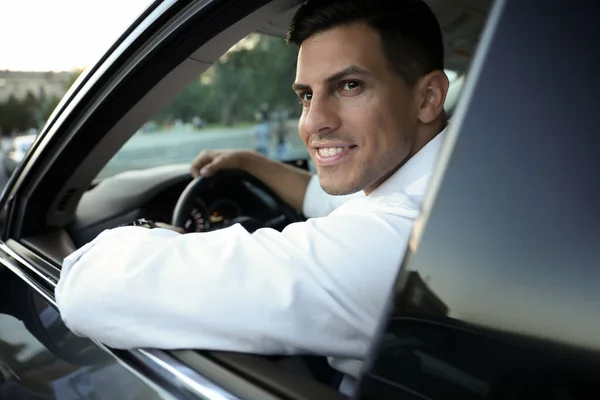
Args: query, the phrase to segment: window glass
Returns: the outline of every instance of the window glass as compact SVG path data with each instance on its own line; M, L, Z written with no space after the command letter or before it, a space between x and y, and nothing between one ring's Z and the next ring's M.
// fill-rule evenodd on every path
M360 392L364 399L376 398L380 399L399 398L402 393L411 392L433 399L586 399L590 393L600 393L600 372L598 360L585 360L580 355L563 352L558 349L531 345L525 340L490 335L455 326L451 326L416 318L396 318L391 321L380 345L376 363L365 378Z

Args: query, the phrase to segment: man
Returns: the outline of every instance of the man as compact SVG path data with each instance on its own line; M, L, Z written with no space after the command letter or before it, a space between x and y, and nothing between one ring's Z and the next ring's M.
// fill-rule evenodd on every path
M422 0L326 1L308 1L294 16L287 40L300 46L296 77L293 87L303 107L299 125L300 134L316 166L318 178L248 151L219 151L202 153L192 165L192 174L208 176L222 169L242 168L265 182L285 201L313 219L290 225L282 232L263 228L251 234L238 225L214 232L181 235L170 230L123 227L106 231L65 260L56 292L57 303L67 326L80 335L93 337L113 347L199 348L269 354L318 354L330 357L331 366L353 377L357 376L396 276L435 161L446 122L443 107L449 83L443 71L443 48L440 28L434 16Z
M257 123L255 128L256 142L255 151L268 157L269 149L269 117L268 108L267 104L262 104L261 107L260 112L257 113L256 117Z

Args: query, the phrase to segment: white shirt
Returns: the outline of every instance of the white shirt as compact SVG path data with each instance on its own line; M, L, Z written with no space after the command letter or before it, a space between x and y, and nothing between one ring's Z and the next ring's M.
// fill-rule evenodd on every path
M312 178L305 196L304 209L306 216L327 215L287 226L282 232L266 228L249 234L240 224L213 232L181 235L170 230L122 227L105 231L65 259L56 291L56 300L65 324L78 335L94 338L114 348L190 348L245 352L259 354L315 354L328 356L333 367L356 378L363 360L366 356L406 249L413 222L417 215L443 138L443 131L367 197L362 194L339 197L329 196L321 189L317 179Z

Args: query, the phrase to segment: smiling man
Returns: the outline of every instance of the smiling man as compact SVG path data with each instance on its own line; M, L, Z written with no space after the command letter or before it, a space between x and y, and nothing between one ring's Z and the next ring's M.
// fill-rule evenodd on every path
M331 366L356 378L394 282L440 146L446 121L443 106L449 82L443 71L443 46L439 25L426 4L418 0L310 0L294 16L287 40L300 46L294 88L303 108L298 130L317 168L316 177L248 151L213 151L201 153L191 166L193 175L209 176L222 169L241 168L261 179L285 201L312 219L291 225L281 232L262 228L250 234L238 224L220 231L181 235L173 231L132 226L107 230L65 260L56 292L57 303L67 326L80 335L92 337L114 347L196 348L252 352L262 354L318 354L330 357Z
M315 34L303 40L301 36L294 41L301 41L295 89L303 104L304 110L300 122L300 132L315 161L321 186L328 194L339 195L354 193L363 190L367 196L379 186L405 162L435 136L444 125L441 109L448 85L446 76L439 70L417 83L409 76L409 82L382 53L382 46L375 44L381 41L379 33L364 22L358 22ZM425 64L419 60L416 65Z

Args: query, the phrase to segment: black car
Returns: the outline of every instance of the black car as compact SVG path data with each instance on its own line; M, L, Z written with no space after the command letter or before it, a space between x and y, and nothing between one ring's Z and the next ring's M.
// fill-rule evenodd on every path
M446 41L446 66L458 85L447 108L452 115L448 135L420 218L416 222L407 253L366 362L355 395L361 399L596 399L600 392L600 205L597 107L600 85L594 60L600 38L596 23L600 10L598 1L466 0L428 1L440 20ZM307 154L295 136L294 98L290 88L294 74L295 50L281 39L300 0L167 0L154 2L96 64L87 69L65 96L10 179L0 201L0 399L326 399L339 399L335 373L321 356L270 357L194 349L167 351L159 349L116 350L72 334L62 323L55 306L54 292L63 258L106 229L141 218L170 222L179 196L191 181L188 164L202 148L254 146L253 116L265 102L274 114L289 116L275 129L288 129L285 160L308 169ZM208 187L206 197L178 213L191 230L215 229L237 216L278 217L264 212L271 203L258 195L251 201L242 201L237 191ZM199 131L191 121L200 114L207 124ZM281 144L273 137L270 152L278 158ZM257 90L253 83L269 81L274 86ZM150 135L142 129L150 120L156 128ZM241 175L237 189L253 185ZM279 225L299 216L282 215ZM241 62L258 57L262 64Z

